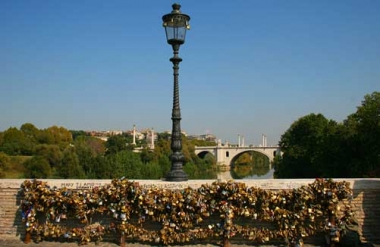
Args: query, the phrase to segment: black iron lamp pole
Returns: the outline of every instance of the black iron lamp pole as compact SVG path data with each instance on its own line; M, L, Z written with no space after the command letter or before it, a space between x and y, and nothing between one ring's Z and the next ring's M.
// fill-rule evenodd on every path
M173 94L172 123L171 146L172 153L170 158L171 160L171 169L166 177L166 181L187 181L189 176L183 171L184 156L182 152L182 142L180 122L181 120L181 116L179 98L179 84L178 80L179 72L179 63L183 60L178 56L180 47L185 41L186 31L190 28L189 23L190 18L188 15L181 13L179 4L176 3L172 5L173 9L171 13L164 15L162 18L166 33L167 41L173 48L173 57L169 59L173 64L174 87Z

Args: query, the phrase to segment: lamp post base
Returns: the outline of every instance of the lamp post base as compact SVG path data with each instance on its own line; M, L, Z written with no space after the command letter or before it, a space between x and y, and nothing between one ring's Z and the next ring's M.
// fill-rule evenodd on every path
M172 147L173 152L170 157L172 163L170 171L168 172L165 180L168 181L186 181L188 180L188 176L183 169L183 165L185 157L181 151L181 139L179 138L173 138L173 137L177 137L180 136L179 131L177 131L177 135L172 134ZM173 130L180 129L179 126L179 122L173 122L173 126L177 126L179 128L173 128ZM172 132L175 133L175 131Z
M182 170L173 170L169 171L165 179L165 181L178 181L176 182L183 181L188 181L188 175Z

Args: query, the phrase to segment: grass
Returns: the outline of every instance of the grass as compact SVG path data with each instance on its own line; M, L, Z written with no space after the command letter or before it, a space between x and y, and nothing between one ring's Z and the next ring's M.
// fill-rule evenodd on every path
M23 163L27 160L32 158L32 156L9 156L10 158L10 163L8 166L4 171L5 177L3 178L13 179L25 178L25 169Z

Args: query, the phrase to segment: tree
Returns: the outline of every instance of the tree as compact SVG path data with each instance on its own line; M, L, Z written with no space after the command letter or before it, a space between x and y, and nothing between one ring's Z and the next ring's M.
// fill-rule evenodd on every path
M346 141L349 143L352 148L349 154L351 158L350 165L353 172L358 175L365 176L380 176L380 92L374 92L371 94L365 95L361 106L358 107L356 112L348 117L344 124L347 129L346 132L348 137Z
M161 168L158 163L154 162L150 162L143 165L143 169L141 171L141 177L144 179L158 179L162 178L162 172Z
M214 146L217 144L213 141L209 141L203 140L192 139L194 140L190 140L191 143L196 146Z
M108 169L109 169L107 178L116 178L125 177L129 179L141 179L142 177L141 172L145 167L143 163L141 162L140 155L136 153L129 151L122 151L106 156L106 161Z
M97 138L90 136L78 136L74 142L75 151L78 157L80 166L82 167L87 177L95 178L98 176L93 172L98 171L99 165L99 161L103 159L98 159L98 156L103 156L105 151L105 146L103 141Z
M55 144L54 136L53 136L51 132L46 129L43 129L42 131L41 129L37 136L37 139L38 143L43 144Z
M24 165L26 170L25 174L27 178L39 178L37 179L48 178L51 174L51 170L50 165L48 162L44 157L40 156L34 156L26 161L25 161Z
M361 105L358 107L356 112L348 116L346 120L341 124L324 118L321 114L311 114L301 118L292 124L290 128L281 136L280 146L283 153L283 157L276 157L273 163L275 168L275 177L283 178L304 177L380 177L380 92L374 92L371 94L365 95Z
M190 141L183 135L182 136L182 152L185 158L185 163L190 162L194 163L195 161L196 163L197 156L195 153L195 148L194 144Z
M158 164L161 169L162 172L161 177L166 177L167 173L170 171L171 167L171 162L168 155L162 154L158 159Z
M127 150L127 142L126 137L125 137L121 135L115 135L108 138L105 145L106 147L106 153L107 155L112 154L125 150Z
M155 161L159 162L159 159L163 156L169 157L171 153L170 143L170 139L162 138L161 140L160 135L158 135L159 137L155 146L154 152L155 156Z
M63 154L63 158L61 163L57 170L58 176L65 179L70 178L85 178L85 175L83 170L79 163L79 161L78 156L77 156L73 147L69 147L64 150Z
M191 162L187 162L183 167L183 169L190 179L194 179L198 174L197 175L198 168L197 170L196 164L195 164Z
M36 143L36 139L38 135L39 131L33 124L29 123L24 123L20 128L20 129L24 134L25 137L29 139L32 143Z
M112 172L107 165L106 161L104 156L100 155L98 155L92 159L91 167L87 170L85 170L86 176L86 178L91 179L105 179L113 177L109 174L112 174Z
M20 127L20 131L23 132L24 135L26 140L25 140L29 155L30 154L32 154L33 147L37 144L37 137L39 133L39 131L33 124L29 123L25 123Z
M335 122L327 119L321 114L310 114L299 119L291 125L289 129L281 136L280 147L283 153L282 159L275 160L282 163L275 163L275 176L281 178L311 178L325 176L326 172L324 169L324 162L326 162L324 155L328 150L326 150L326 144L329 140L329 136L336 125Z
M155 157L154 153L149 149L146 147L144 148L143 148L140 154L141 161L145 164L146 164L153 161Z
M0 143L0 151L2 151L9 155L30 155L31 153L31 147L28 142L23 132L14 127L11 127L4 132L2 136L2 143Z
M72 138L74 141L78 138L76 137L87 136L89 135L87 134L86 133L86 132L82 130L70 130L72 137Z
M9 166L10 165L10 161L11 161L9 156L3 152L0 152L0 178L4 178L5 176L5 172Z
M56 144L60 146L61 150L63 150L73 141L71 132L63 127L53 126L46 129L46 131L50 133L52 135L54 144Z
M3 144L4 134L3 132L0 132L0 151L1 149Z
M60 164L63 157L63 154L60 149L58 145L52 144L40 144L35 146L33 151L35 155L41 156L45 158L49 163L52 168L58 167Z
M184 165L183 170L188 174L189 178L193 179L197 179L216 178L216 162L214 157L209 158L201 159L195 154L195 149L194 140L189 140L182 134L182 152L185 157ZM172 151L170 145L171 143L170 138L170 134L166 133L158 133L158 140L155 146L154 152L155 156L154 162L158 162L162 170L162 175L164 178L169 171L171 167L170 155Z
M354 177L358 174L353 173L350 168L349 164L350 155L345 151L347 151L346 147L348 147L346 141L346 130L342 123L336 123L330 120L328 125L326 127L326 133L325 140L322 147L319 147L321 153L320 162L321 177L329 178L346 177Z

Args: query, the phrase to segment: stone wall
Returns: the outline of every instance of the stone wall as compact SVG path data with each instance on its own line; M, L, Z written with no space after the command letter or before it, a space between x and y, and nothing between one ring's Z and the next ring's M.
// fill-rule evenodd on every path
M348 181L354 193L354 197L351 205L360 224L360 236L362 242L380 243L380 179L334 179L334 181ZM5 238L22 239L25 232L25 227L21 219L20 204L22 199L17 193L25 179L0 179L0 238ZM274 190L288 190L315 182L313 179L280 179L278 180L237 180L237 182L242 182L249 186L259 187L263 189ZM169 182L154 180L134 180L142 186L147 188L152 186L169 189L180 189L189 187L196 188L203 184L211 184L215 180L192 180L185 182ZM48 182L49 186L60 188L65 187L69 189L88 189L99 186L110 184L112 180L42 180ZM315 239L311 241L319 241Z

